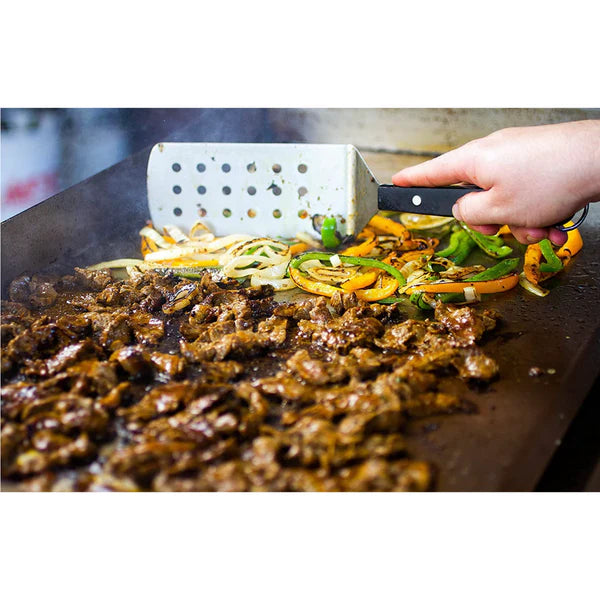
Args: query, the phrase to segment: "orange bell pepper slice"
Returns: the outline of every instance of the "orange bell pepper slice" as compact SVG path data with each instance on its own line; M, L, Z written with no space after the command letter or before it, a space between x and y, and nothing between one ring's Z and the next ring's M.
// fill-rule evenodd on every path
M299 242L290 246L290 251L292 256L294 256L310 249L309 245L303 242Z
M474 287L477 292L482 294L486 294L502 292L512 289L518 284L519 278L518 274L512 274L498 279L487 281L477 281L475 282L463 281L437 283L429 283L417 284L408 288L405 293L410 294L414 292L443 293L449 292L454 293L459 293L468 287Z
M536 285L540 282L541 275L540 266L543 254L539 244L529 244L526 250L524 260L524 272L527 280Z
M366 241L358 245L352 246L347 248L343 250L343 255L350 256L355 256L359 257L368 255L377 245L377 241L376 237L373 233Z
M156 243L151 239L146 237L141 237L141 252L144 257L148 254L152 252L158 251L158 247Z
M377 215L375 215L367 224L378 232L393 235L404 241L409 239L411 236L410 231L403 225L391 219Z
M576 229L567 232L568 237L567 242L556 251L557 256L562 259L566 258L568 259L577 254L582 249L583 245L582 237L578 229ZM574 223L569 222L564 225L570 226Z
M349 291L342 288L319 282L304 277L298 269L290 266L289 271L290 277L299 288L303 290L311 293L328 297L332 297L336 292L349 293ZM359 290L354 292L359 299L369 302L374 302L391 296L398 289L398 282L395 278L387 277L382 277L382 287Z
M375 270L373 270L355 276L341 285L342 288L347 291L354 291L360 289L365 288L373 284L377 279L379 272Z

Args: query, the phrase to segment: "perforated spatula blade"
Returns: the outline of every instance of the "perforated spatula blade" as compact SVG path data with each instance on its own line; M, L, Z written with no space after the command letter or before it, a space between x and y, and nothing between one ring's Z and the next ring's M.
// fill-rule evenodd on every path
M149 158L147 183L149 208L154 225L160 228L169 224L177 225L186 232L196 220L201 220L217 235L243 232L251 235L290 238L301 232L317 237L313 222L316 215L336 217L339 234L343 237L356 235L379 210L386 210L452 216L451 207L457 199L471 190L463 188L404 188L388 185L379 185L357 149L351 145L318 144L159 143L152 150Z

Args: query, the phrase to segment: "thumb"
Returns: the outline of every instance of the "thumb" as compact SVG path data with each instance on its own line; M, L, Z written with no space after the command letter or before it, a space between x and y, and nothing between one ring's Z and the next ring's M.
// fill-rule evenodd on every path
M468 225L501 225L508 221L502 205L498 203L496 195L493 189L488 191L478 192L471 192L461 197L454 205L452 210L453 215L456 219L464 222Z

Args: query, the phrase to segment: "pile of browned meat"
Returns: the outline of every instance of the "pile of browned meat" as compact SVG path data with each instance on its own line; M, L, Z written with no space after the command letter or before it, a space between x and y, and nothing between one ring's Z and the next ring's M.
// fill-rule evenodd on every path
M462 410L465 406L446 383L453 379L487 381L495 376L498 366L476 346L483 333L495 327L496 317L487 310L479 313L468 307L439 306L432 320L407 319L400 305L362 304L352 293L328 302L318 296L285 303L275 301L271 288L243 288L235 281L215 282L208 273L196 281L151 272L118 282L107 272L77 269L75 275L63 277L21 277L10 285L10 300L2 303L2 478L23 490L284 491L394 491L431 489L434 479L431 465L407 456L404 430L408 419Z

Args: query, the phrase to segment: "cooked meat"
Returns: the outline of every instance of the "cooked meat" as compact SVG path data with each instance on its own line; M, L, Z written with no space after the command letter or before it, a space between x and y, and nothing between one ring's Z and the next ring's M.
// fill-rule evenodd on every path
M155 273L140 274L129 280L117 281L107 272L76 269L75 274L61 277L22 276L12 283L2 309L2 474L25 490L306 491L398 491L431 489L434 478L432 466L407 456L406 422L424 416L474 409L445 383L465 381L487 382L497 375L498 365L476 345L498 317L490 311L478 312L469 307L439 306L432 320L406 319L398 306L368 305L352 294L337 294L329 302L318 296L285 303L275 302L272 287L244 288L234 281L214 281L208 273L195 282Z

